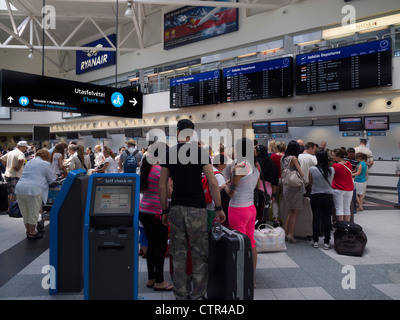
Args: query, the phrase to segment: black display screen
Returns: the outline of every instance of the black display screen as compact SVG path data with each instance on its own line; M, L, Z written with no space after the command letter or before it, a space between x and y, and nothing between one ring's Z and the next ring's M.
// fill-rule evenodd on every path
M101 139L103 138L107 138L107 131L103 130L99 131L92 131L92 134L93 138Z
M360 117L353 117L349 118L339 118L339 131L359 131L363 130L362 122L362 118Z
M133 87L121 88L115 88L74 81L31 74L7 70L0 70L0 81L1 103L3 107L12 107L32 109L47 111L57 111L71 113L93 114L111 116L135 118L142 118L143 99L143 95L135 91Z
M268 134L269 132L269 123L267 122L253 122L252 125L253 131L254 129L254 134Z
M382 131L389 130L389 116L367 116L369 117L364 117L364 129L367 131Z
M293 59L289 57L279 59L266 61L250 64L223 69L224 89L224 102L244 101L249 100L264 99L271 98L288 97L292 96L293 87L292 78L292 65Z
M316 52L296 56L296 94L301 95L319 93L340 91L392 85L392 64L391 39L382 40Z
M46 126L33 126L33 140L38 141L46 141L50 140L50 127Z
M270 133L288 133L288 125L287 121L278 121L274 122L270 122Z
M221 103L221 70L215 70L213 71L171 79L170 82L170 108L177 108Z
M71 133L67 133L67 139L70 140L74 140L79 139L79 137L78 132L69 132Z

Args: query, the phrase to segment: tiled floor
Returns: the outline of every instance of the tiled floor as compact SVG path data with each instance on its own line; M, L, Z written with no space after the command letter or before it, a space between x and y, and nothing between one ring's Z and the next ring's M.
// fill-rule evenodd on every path
M360 257L354 257L339 255L333 249L326 251L322 249L322 239L320 239L320 249L312 248L309 240L300 239L294 244L287 243L288 250L284 252L259 254L255 278L256 284L254 295L255 300L400 300L400 232L400 210L395 209L391 206L396 200L396 195L392 193L384 193L368 192L363 212L356 214L355 221L363 227L368 239L364 255ZM83 292L77 293L66 293L50 296L42 286L43 277L42 267L49 264L49 250L47 249L20 270L15 270L15 275L0 284L0 299L49 300L66 300L83 299ZM0 272L5 268L4 263L12 264L16 261L2 259L9 249L18 246L27 250L24 228L21 219L10 218L4 214L0 214ZM147 300L175 300L172 292L157 292L146 287L147 276L145 259L139 258L139 298ZM165 261L165 279L170 280L168 257ZM349 279L349 268L354 276L352 283Z

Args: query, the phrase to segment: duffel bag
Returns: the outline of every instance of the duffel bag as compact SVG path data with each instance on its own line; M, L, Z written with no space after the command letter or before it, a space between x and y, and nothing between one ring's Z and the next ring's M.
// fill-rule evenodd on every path
M347 231L343 231L337 228L334 233L334 243L335 249L338 254L352 256L362 256L367 242L367 238L366 234L362 230L355 234Z
M345 232L348 232L353 234L357 234L363 230L361 226L353 222L347 221L336 221L333 226L337 230Z

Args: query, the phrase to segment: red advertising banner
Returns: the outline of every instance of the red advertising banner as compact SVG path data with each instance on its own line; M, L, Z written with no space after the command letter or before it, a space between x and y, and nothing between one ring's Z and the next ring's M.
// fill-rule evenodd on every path
M238 8L214 7L186 6L170 12L164 15L164 49L166 50L174 48L228 33L233 32L238 30ZM219 0L217 1L232 2L236 0Z

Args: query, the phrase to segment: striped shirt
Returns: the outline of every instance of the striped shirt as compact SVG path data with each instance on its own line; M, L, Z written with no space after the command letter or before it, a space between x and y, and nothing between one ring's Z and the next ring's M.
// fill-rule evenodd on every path
M161 168L159 165L153 165L150 171L148 178L148 188L143 192L143 196L140 202L139 207L139 211L142 212L156 214L161 214L162 210L158 192L159 188L159 183Z

